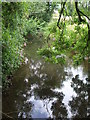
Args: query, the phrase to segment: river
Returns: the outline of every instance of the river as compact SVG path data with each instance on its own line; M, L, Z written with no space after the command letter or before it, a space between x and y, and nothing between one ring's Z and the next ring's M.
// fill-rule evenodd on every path
M12 86L4 93L3 94L3 103L2 101L3 109L3 118L7 119L9 117L16 119L21 118L72 118L78 118L85 117L85 118L90 115L89 110L89 100L88 85L89 81L88 74L89 64L88 66L88 61L84 61L80 66L76 67L72 66L72 62L69 58L67 61L67 64L63 65L50 63L51 62L45 62L45 60L40 56L37 53L38 48L42 48L44 43L43 43L42 39L35 39L30 42L27 45L25 49L25 55L28 59L28 63L23 65L16 71L12 80Z

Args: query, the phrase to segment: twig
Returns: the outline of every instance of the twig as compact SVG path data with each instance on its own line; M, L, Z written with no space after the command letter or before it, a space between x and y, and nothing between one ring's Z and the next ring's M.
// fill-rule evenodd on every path
M12 112L6 113L8 114L15 113L19 111L14 111Z
M10 116L3 112L0 112L3 114L7 117L13 119L14 119L14 118Z
M79 12L83 15L88 18L89 21L90 19L90 18L81 11L79 9Z

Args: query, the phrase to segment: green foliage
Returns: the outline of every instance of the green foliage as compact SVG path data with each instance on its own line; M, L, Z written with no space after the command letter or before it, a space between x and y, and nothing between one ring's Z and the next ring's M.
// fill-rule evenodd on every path
M9 28L7 30L4 26L3 28L2 39L2 65L3 79L5 82L5 78L12 73L15 69L19 67L23 61L24 56L22 55L21 54L22 47L22 43L24 40L24 38L17 32L19 31L13 31L12 34Z
M24 20L25 20L25 16L26 18L28 14L28 4L26 3L20 2L22 3L16 2L17 3L12 2L8 3L9 2L4 2L6 3L2 3L2 13L3 17L2 21L3 23L6 28L9 27L11 28L9 29L17 29L17 25L18 27L20 24L20 28L21 26L22 25Z
M87 26L84 24L79 24L81 25L75 24L71 25L70 24L71 28L71 31L69 26L67 26L67 31L65 35L64 36L65 41L64 39L65 43L66 41L66 45L68 42L68 49L67 47L68 51L72 51L70 52L74 51L73 58L74 64L80 64L83 60L85 57L86 56L88 56L88 52L87 48L88 48L87 44L88 34Z
M10 76L13 72L15 70L21 65L24 59L24 55L22 51L23 51L23 44L25 40L23 36L23 35L26 31L24 30L26 26L25 24L26 22L26 17L28 14L28 4L24 3L14 3L10 2L12 3L2 3L2 65L3 79L2 77L3 81L3 85L7 85L5 84L8 83L7 78L8 80L8 76Z
M50 21L53 13L54 8L55 10L56 4L55 2L38 2L40 3L36 2L31 3L33 2L28 3L30 4L29 11L30 15L29 13L29 18L33 17L39 19L41 23L42 22L46 22L46 23Z
M63 42L62 37L64 36L60 37L60 34L63 32L58 30L60 29L57 28L57 21L52 21L42 30L44 30L44 34L45 38L48 42L47 41L47 46L44 48L38 50L38 53L44 57L46 61L49 61L55 63L59 63L64 64L65 62L65 55L62 53L64 53L64 49L61 48ZM63 25L62 26L63 28Z
M25 30L26 28L25 32L26 31L24 35L28 34L26 33L33 35L31 36L36 36L41 30L43 26L44 22L41 24L39 20L36 18L34 19L33 17L29 19L26 23L26 25Z
M83 61L83 57L81 53L77 54L73 56L74 65L81 65L79 64Z
M81 63L85 57L85 56L89 56L89 50L87 46L88 32L87 25L82 23L83 24L77 24L77 22L73 24L69 25L66 20L64 24L64 21L63 21L60 23L61 29L59 30L56 25L57 23L57 21L52 21L44 30L46 31L44 31L46 38L47 41L48 39L48 43L50 48L46 47L46 50L45 48L40 50L39 49L40 54L45 56L46 57L45 59L49 61L55 61L53 62L58 63L60 62L65 60L62 60L61 61L61 56L58 61L56 56L58 55L67 54L69 52L71 53L70 57L72 56L72 58L74 62L74 64L78 64L77 65ZM75 52L72 54L73 50ZM65 59L65 57L63 58ZM64 63L66 62L62 62Z
M3 58L2 60L3 64L2 69L3 67L3 80L6 81L7 77L16 69L18 68L23 61L24 57L23 50L23 43L26 42L26 36L29 34L35 37L36 36L41 32L43 32L45 38L47 42L47 43L46 47L38 50L38 53L43 56L44 56L45 60L50 61L54 63L65 63L65 54L68 52L66 51L70 52L74 51L75 54L72 55L74 62L74 63L79 64L83 60L85 56L89 56L90 50L90 46L87 47L88 32L87 27L84 23L80 24L78 24L78 18L76 12L74 11L76 10L72 11L74 8L73 2L71 3L68 2L64 11L63 15L66 16L73 16L71 21L69 20L61 20L59 24L61 28L62 29L58 29L57 25L57 21L54 20L50 21L52 17L52 15L57 3L51 2L35 3L37 2L19 2L6 2L2 3L2 47L3 52L2 56ZM89 9L88 5L84 6L79 5L81 10L86 12L86 8L88 8L87 13L88 16L89 14ZM73 6L70 8L71 4ZM89 2L86 3L89 4Z
M48 38L50 34L54 34L57 30L56 24L57 25L56 21L50 21L52 22L48 23L48 25L45 25L47 26L43 28L43 33L45 38L48 39ZM51 36L50 37L50 38L54 36L53 35Z
M49 47L51 48L46 47L48 48L43 48L38 50L38 54L43 56L47 62L48 61L55 63L59 63L64 64L65 62L65 55L64 55L59 51L56 49L54 48L56 47Z
M55 5L55 3L50 4L49 2L40 3L24 2L3 2L2 5L2 48L3 52L2 57L3 80L3 84L6 85L8 77L12 74L14 70L15 70L21 65L24 60L23 45L25 41L26 43L26 36L29 34L35 37L36 36L37 36L45 25L50 19L52 15ZM46 15L47 13L47 17Z
M82 12L88 16L90 16L90 1L83 1L79 3L79 7Z

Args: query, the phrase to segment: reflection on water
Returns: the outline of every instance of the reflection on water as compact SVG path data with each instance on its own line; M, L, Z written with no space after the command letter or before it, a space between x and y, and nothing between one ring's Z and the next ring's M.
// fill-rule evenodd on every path
M36 54L36 51L40 45L39 43L32 43L32 45L29 44L27 48L26 49L26 54L28 59L28 63L25 65L21 66L21 68L16 72L14 77L13 80L13 86L5 93L3 93L3 112L10 116L14 118L70 118L75 117L73 118L85 117L89 116L88 107L89 109L89 103L88 98L89 96L87 87L88 85L88 72L84 64L76 68L71 65L70 61L66 64L68 65L63 65L63 66L50 63L47 63ZM3 118L6 118L8 116L3 115Z

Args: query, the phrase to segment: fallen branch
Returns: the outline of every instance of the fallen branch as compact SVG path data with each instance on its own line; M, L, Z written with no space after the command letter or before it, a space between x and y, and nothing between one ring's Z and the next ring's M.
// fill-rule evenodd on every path
M3 112L0 112L8 118L13 119L14 119L14 118L10 116Z

